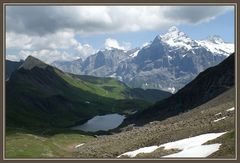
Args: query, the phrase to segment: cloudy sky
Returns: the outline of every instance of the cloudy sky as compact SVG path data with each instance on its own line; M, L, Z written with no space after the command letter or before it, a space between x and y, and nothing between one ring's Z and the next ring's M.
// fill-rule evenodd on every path
M166 32L169 27L176 26L193 39L203 39L211 35L219 35L227 42L233 42L234 38L234 7L230 6L6 6L6 59L15 60L25 59L29 54L39 58L48 63L58 60L72 60L80 58L85 58L99 50L111 47L127 50L136 47L140 47L147 42L153 40L155 36Z

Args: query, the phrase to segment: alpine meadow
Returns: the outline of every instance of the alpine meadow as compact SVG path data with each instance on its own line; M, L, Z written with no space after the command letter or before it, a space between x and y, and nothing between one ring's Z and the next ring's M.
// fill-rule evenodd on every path
M233 5L224 6L208 5L199 6L193 5L146 6L140 5L115 6L51 5L38 6L26 4L22 5L5 5L6 18L5 90L5 145L4 149L6 159L108 159L124 160L139 159L230 159L236 158L236 110L235 63L236 55L234 37L235 9Z

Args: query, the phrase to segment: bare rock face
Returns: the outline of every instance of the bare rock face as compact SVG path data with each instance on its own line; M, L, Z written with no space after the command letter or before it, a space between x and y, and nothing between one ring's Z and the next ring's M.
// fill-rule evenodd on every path
M27 70L31 70L32 68L36 67L44 69L48 66L47 64L36 58L31 56L28 56L24 62L22 66L19 66Z
M229 57L219 64L213 67L211 67L202 72L192 81L181 89L175 94L163 100L158 102L151 107L127 119L127 121L135 123L144 123L156 120L162 120L167 118L187 111L199 106L216 97L222 93L234 87L235 82L234 81L234 54L229 56Z
M181 31L176 27L171 27L166 34L157 36L147 45L141 48L137 48L126 51L119 49L108 49L102 50L93 55L89 56L86 60L80 60L64 63L53 62L53 65L67 72L78 74L91 75L101 77L113 77L125 83L129 86L136 88L157 89L168 91L174 93L191 81L201 72L208 68L216 65L222 61L234 52L234 45L223 41L219 36L214 36L210 37L205 40L194 40Z

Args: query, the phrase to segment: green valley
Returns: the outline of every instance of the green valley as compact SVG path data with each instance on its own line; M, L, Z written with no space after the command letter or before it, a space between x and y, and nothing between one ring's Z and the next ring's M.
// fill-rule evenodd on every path
M21 67L12 73L11 77L6 84L6 102L7 106L6 111L7 127L24 128L34 130L46 130L46 128L65 128L76 124L80 124L96 115L101 115L111 113L126 113L126 110L135 111L141 110L152 104L153 99L149 100L145 100L146 94L143 98L136 93L130 88L121 82L111 78L101 78L86 76L75 75L66 73L54 67L48 65L33 57L29 56ZM155 100L159 100L169 96L172 94L162 91L156 91L158 95Z

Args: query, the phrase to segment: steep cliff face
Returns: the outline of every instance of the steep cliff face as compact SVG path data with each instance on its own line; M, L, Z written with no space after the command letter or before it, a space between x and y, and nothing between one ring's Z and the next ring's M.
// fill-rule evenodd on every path
M234 71L234 54L233 54L216 66L209 68L201 73L192 81L180 90L175 94L168 98L158 102L154 105L147 109L131 117L127 121L130 123L140 123L138 124L149 122L155 120L162 120L169 117L176 115L180 113L185 112L206 102L210 100L229 89L233 87L235 82Z

